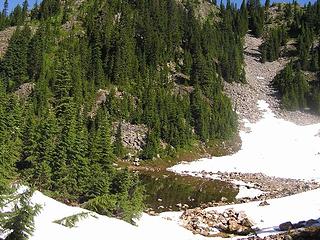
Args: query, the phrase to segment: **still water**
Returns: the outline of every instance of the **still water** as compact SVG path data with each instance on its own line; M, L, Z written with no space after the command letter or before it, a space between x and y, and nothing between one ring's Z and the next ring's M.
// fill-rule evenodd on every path
M183 176L168 172L162 172L158 173L152 172L144 172L139 174L141 180L145 187L147 196L146 199L146 204L148 208L152 208L154 211L159 212L175 210L179 210L179 207L186 205L191 208L197 207L204 203L213 202L219 202L223 196L228 202L232 202L239 191L232 184L216 180L211 180L188 176Z

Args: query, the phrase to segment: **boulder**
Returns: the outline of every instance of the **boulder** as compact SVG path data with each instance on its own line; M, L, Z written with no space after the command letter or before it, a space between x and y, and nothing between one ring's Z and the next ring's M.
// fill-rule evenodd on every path
M247 235L253 232L252 228L251 227L247 227L240 224L235 220L230 220L228 223L228 232L231 233L241 235Z
M293 224L293 225L295 229L305 227L306 225L306 221L300 221L297 223Z
M314 225L319 224L319 221L312 219L311 219L307 221L306 220L305 227L309 227Z
M282 231L287 231L294 228L293 224L289 221L287 222L281 223L279 226L279 230Z

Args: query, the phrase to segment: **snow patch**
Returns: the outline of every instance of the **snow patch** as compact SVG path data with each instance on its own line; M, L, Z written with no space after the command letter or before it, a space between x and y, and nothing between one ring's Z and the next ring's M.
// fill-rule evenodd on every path
M164 213L159 216L150 216L144 213L137 223L138 226L134 226L130 224L120 220L96 214L91 215L78 221L75 228L69 228L53 222L62 218L89 211L76 207L71 207L50 198L39 192L35 192L32 198L32 202L40 204L43 206L42 210L39 215L35 217L35 231L30 240L54 240L58 239L79 240L86 240L90 239L101 240L107 239L122 240L128 239L133 240L148 240L152 239L156 240L171 239L173 237L180 240L201 240L206 238L199 235L195 235L181 226L177 223L181 212Z
M299 126L293 123L280 119L276 118L265 101L258 101L259 109L263 111L263 119L256 123L252 123L246 122L245 125L251 129L251 133L240 132L240 136L242 140L242 147L240 151L232 155L226 156L201 159L195 162L179 164L168 169L178 173L185 171L190 172L199 172L203 171L216 173L219 172L263 173L269 176L297 179L316 180L320 180L320 155L317 154L320 152L320 139L316 136L320 129L320 124L305 126Z
M247 198L254 199L252 198L258 197L264 194L264 192L258 189L253 188L249 188L245 186L239 186L239 193L236 195L236 199L240 199Z

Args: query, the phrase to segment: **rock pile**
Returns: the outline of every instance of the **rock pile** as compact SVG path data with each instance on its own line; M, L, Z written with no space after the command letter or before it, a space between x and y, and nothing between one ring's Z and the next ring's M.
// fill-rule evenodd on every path
M142 150L142 148L145 144L146 134L147 136L148 128L144 125L143 124L137 125L131 124L127 122L122 122L121 127L122 137L121 135L123 146L126 148L133 151L133 153L136 153ZM113 132L116 133L119 123L120 122L114 122L112 125Z
M287 59L279 59L278 61L262 63L260 61L260 56L259 47L262 43L262 39L256 38L246 34L245 41L245 68L247 84L233 83L225 83L224 90L231 99L233 103L234 108L240 116L241 119L246 119L253 123L261 119L262 114L259 110L256 104L258 100L264 100L268 102L271 108L279 108L279 101L274 97L275 93L274 89L270 86L271 82L278 72L283 69L287 62Z
M235 172L231 173L221 173L220 175L222 180L225 181L237 180L246 182L247 183L253 183L254 187L266 193L258 199L263 200L266 198L276 198L283 197L303 192L315 189L320 187L320 183L313 181L306 181L297 179L293 179L274 177L268 176L264 174L260 173L240 173Z
M221 232L229 234L243 235L247 235L256 231L252 228L254 224L252 223L244 212L237 212L232 209L228 209L221 213L214 211L206 211L199 208L185 210L181 217L181 221L183 226L189 230L196 234L200 234L204 236L216 236L217 233Z
M19 99L27 99L33 91L35 86L35 83L25 83L21 85L18 89L18 90L15 91L15 95L18 96Z
M198 177L207 178L218 178L223 181L229 182L233 182L233 180L242 181L248 184L248 189L251 184L253 188L261 190L264 194L254 199L253 200L260 200L264 201L266 199L276 198L283 197L315 189L320 187L319 183L315 181L305 181L297 179L292 179L275 177L271 177L261 173L250 173L230 172L232 173L224 172L217 172L217 173L202 171L201 173L184 171L182 174L190 175L194 175ZM241 199L240 202L247 202L253 199Z

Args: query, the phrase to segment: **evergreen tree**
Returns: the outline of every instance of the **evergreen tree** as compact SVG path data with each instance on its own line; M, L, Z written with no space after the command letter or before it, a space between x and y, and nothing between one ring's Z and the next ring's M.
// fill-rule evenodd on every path
M141 155L142 159L152 159L157 155L159 147L159 141L157 137L154 132L150 131L149 131L146 138L146 144Z
M124 154L124 147L122 141L122 125L121 121L118 125L117 130L115 135L114 148L114 154L119 157L122 158Z
M304 109L307 105L307 95L309 91L309 86L302 73L299 66L295 72L293 69L293 63L289 63L281 73L277 75L273 82L274 86L278 89L282 99L282 104L286 109L293 110Z
M3 10L3 14L5 17L8 16L8 0L5 0L4 3Z
M31 31L29 27L25 25L22 29L18 28L11 39L9 47L4 57L1 61L1 73L6 82L6 84L9 90L13 89L19 85L28 81L28 75L27 71L28 67L28 47L30 42L31 36Z
M7 230L11 230L5 239L8 240L27 240L32 234L34 230L34 217L39 213L40 209L40 205L32 206L30 201L33 191L27 190L19 196L19 202L14 205L13 210L9 216L9 218L3 227Z

